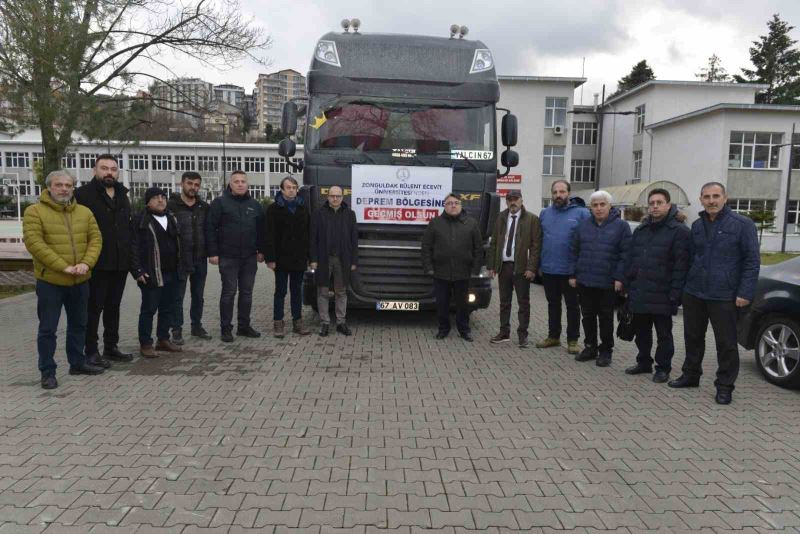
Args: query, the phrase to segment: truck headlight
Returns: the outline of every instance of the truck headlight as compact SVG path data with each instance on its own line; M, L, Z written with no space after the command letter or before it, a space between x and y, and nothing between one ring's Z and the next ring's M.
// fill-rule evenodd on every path
M337 67L341 67L335 41L320 40L317 44L315 56L321 62Z
M470 293L468 296L468 303L475 303L477 299L476 295L474 293Z
M494 67L493 58L489 49L476 49L470 72L470 74L488 71Z

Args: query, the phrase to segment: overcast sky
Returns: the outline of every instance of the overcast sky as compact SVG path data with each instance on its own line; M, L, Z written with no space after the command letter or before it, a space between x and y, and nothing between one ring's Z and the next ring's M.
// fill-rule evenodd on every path
M306 74L316 40L326 32L339 29L341 18L361 18L363 32L385 32L449 36L448 28L453 23L469 26L469 38L481 40L493 51L498 74L558 76L580 76L585 57L585 75L588 79L583 92L584 103L591 103L593 94L606 84L608 94L613 91L619 78L628 73L634 63L646 58L659 79L692 80L711 54L716 53L729 73L739 73L740 67L750 66L748 50L753 40L766 33L766 23L775 12L793 25L800 27L800 0L594 0L547 2L536 0L493 0L480 2L469 0L413 0L391 1L343 0L241 0L243 10L268 31L273 41L272 47L264 53L273 63L268 70L249 60L225 72L199 68L191 63L176 62L175 73L199 77L214 83L236 83L251 92L258 73L291 68ZM792 31L793 39L800 40L800 29ZM580 88L576 93L576 103L581 97Z

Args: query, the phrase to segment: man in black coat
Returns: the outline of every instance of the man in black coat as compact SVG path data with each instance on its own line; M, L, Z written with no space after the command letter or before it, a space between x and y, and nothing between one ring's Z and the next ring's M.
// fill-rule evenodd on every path
M274 334L276 338L284 338L284 305L288 287L291 294L290 303L293 325L293 332L299 335L306 335L310 333L304 326L302 318L302 292L303 276L309 261L310 229L310 218L309 211L302 198L298 196L299 184L293 177L287 176L281 181L280 192L276 195L275 202L268 207L266 215L266 237L265 256L268 267L275 272L275 290L273 306Z
M263 244L264 212L261 204L250 195L248 189L248 176L242 171L238 170L231 173L228 186L222 195L212 202L207 216L206 233L207 254L212 265L218 265L222 283L220 306L221 341L226 342L233 342L232 322L234 302L238 287L237 335L254 338L260 337L260 333L252 328L250 316L252 305L252 297L258 262L263 261Z
M328 335L330 322L329 305L329 289L332 277L335 297L336 331L348 336L352 333L346 323L347 295L351 271L356 271L358 254L358 235L355 214L343 200L343 189L339 186L331 186L328 191L327 200L321 208L315 211L312 224L310 255L310 266L315 272L315 280L317 288L317 301L321 324L320 336L324 337Z
M204 291L207 275L207 260L205 228L209 205L198 196L202 179L199 173L192 171L183 172L181 180L181 192L172 196L167 204L168 210L177 218L184 260L189 266L188 280L190 288L191 302L190 307L191 335L203 339L212 339L202 325L204 301ZM175 323L172 327L172 341L178 345L183 345L182 329L184 321L183 302L187 286L187 279L180 282L179 291L181 305L176 309Z
M433 277L434 290L437 307L438 323L437 339L443 339L448 336L450 329L449 311L451 291L455 301L456 311L456 326L461 337L468 342L473 341L470 330L468 304L468 287L470 277L479 273L483 259L482 240L477 221L464 212L458 197L451 193L445 199L443 213L431 220L423 235L421 252L424 271Z
M85 348L88 363L106 368L112 366L108 360L127 362L132 361L133 355L121 352L118 347L119 337L120 307L129 268L131 241L130 233L131 209L127 188L118 181L119 169L117 157L109 154L97 156L94 166L94 179L75 190L76 201L92 210L104 240L100 257L92 272L89 282L89 298ZM103 333L104 349L101 357L99 350L98 331L101 314L103 319Z
M166 192L156 187L151 187L144 193L146 206L144 212L133 217L131 228L131 257L130 271L142 292L142 300L138 324L138 333L141 355L146 358L158 357L156 350L170 352L182 352L181 348L170 341L169 330L173 323L175 311L179 304L179 282L185 278L185 267L181 262L181 248L177 221L173 215L167 212L167 201ZM152 337L152 321L157 312L158 316L157 327L157 342L154 349Z
M652 331L655 326L657 341L655 356L655 372L652 381L661 384L669 379L674 348L672 332L672 316L677 314L689 265L690 229L682 222L685 218L672 203L669 192L663 189L653 189L648 196L648 217L634 230L625 271L630 310L634 315L634 323L636 327L637 363L624 371L630 375L651 373L653 366L651 351L653 343Z

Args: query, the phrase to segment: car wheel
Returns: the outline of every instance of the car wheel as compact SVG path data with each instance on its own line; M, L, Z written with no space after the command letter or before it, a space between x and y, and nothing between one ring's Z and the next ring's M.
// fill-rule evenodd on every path
M796 388L800 386L800 324L795 320L782 316L769 316L761 323L756 340L755 349L756 361L759 368L769 382L784 387Z

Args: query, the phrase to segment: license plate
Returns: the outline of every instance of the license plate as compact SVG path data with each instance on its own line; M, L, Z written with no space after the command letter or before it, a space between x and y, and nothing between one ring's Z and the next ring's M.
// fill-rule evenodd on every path
M415 301L380 301L376 303L376 310L381 311L419 311L419 302Z

